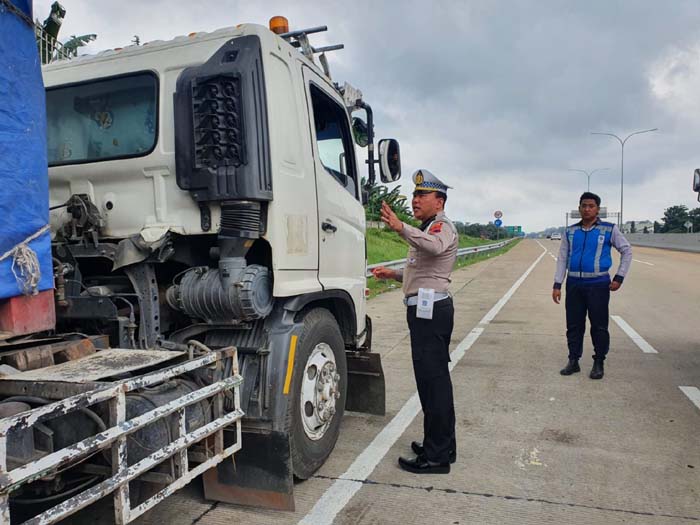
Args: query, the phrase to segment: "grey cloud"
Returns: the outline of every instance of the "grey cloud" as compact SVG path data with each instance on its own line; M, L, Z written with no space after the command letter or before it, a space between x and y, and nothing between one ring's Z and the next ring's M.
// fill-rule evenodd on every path
M369 2L271 2L213 1L197 4L181 1L123 2L117 5L74 0L62 0L68 11L63 35L96 32L99 36L91 51L127 44L136 33L145 41L245 22L266 23L270 15L285 14L295 28L327 24L330 32L312 37L319 44L343 42L347 48L329 57L335 79L359 86L376 111L377 134L400 139L406 176L416 167L427 167L447 176L455 187L448 209L457 220L488 221L494 208L504 208L507 218L533 230L560 223L585 186L585 176L565 171L569 167L589 169L610 166L610 173L594 176L594 187L613 208L619 199L619 145L610 138L590 136L589 131L612 131L619 134L647 127L660 127L661 133L631 139L626 156L626 216L639 219L660 217L665 206L681 203L693 206L694 196L689 188L692 171L700 162L696 144L700 126L692 111L700 109L676 98L661 99L652 91L651 78L658 65L673 56L684 57L664 73L668 82L688 82L697 93L700 82L692 77L692 70L700 16L700 4L694 1L535 1ZM51 1L34 2L37 16L44 18ZM403 180L404 192L410 193L410 181Z

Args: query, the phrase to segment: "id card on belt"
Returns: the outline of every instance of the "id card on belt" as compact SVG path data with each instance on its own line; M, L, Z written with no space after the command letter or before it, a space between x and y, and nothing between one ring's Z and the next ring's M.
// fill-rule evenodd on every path
M416 314L417 318L432 320L433 316L433 311L435 291L434 289L419 288L418 295L418 300Z

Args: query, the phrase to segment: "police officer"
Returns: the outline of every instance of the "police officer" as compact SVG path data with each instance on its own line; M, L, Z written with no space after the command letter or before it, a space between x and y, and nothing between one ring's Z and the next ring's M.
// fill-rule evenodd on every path
M580 198L579 209L582 219L579 223L568 227L562 239L553 286L552 297L556 304L560 303L562 282L568 270L565 300L569 362L559 373L566 376L580 371L579 360L582 355L587 314L591 324L591 336L594 348L594 364L589 375L590 379L601 379L604 374L604 361L609 350L609 335L608 328L610 292L619 290L630 267L632 259L632 248L614 223L601 221L598 216L600 209L600 196L586 191ZM611 247L616 248L621 255L620 266L611 282L608 272L612 265Z
M458 248L458 235L456 229L444 212L448 186L424 168L413 173L414 190L412 204L414 217L423 223L417 228L401 222L386 203L382 203L381 219L410 245L405 270L393 270L381 267L372 272L378 279L394 279L403 282L404 302L407 307L407 320L410 333L414 374L424 416L424 434L422 443L413 441L411 447L416 456L413 460L399 457L399 464L402 469L415 473L449 473L451 465L456 459L455 418L452 385L449 372L449 345L453 329L454 311L452 298L447 291Z

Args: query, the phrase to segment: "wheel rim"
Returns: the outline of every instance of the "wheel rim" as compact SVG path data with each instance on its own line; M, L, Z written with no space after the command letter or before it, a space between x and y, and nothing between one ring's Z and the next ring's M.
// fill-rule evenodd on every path
M336 412L336 402L340 397L340 377L338 373L333 350L327 343L319 343L312 351L306 363L303 373L300 402L300 408L304 431L308 438L312 440L319 440L324 436L330 425Z

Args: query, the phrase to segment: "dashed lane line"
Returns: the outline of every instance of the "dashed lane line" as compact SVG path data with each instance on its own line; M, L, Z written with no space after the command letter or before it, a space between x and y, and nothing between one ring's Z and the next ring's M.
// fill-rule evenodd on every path
M700 391L697 387L685 386L679 386L679 388L700 410Z
M623 319L619 316L615 315L611 315L611 317L616 323L644 353L657 354L657 350L655 349Z
M633 259L634 262L636 262L650 266L655 266L655 264L644 261L639 260L637 259Z
M363 484L395 443L403 434L421 410L417 392L410 397L397 414L359 455L346 471L325 491L307 515L299 523L306 525L330 525L355 494L362 488ZM454 368L467 351L472 346L541 260L548 252L541 244L543 251L531 265L461 342L451 354L450 371Z

